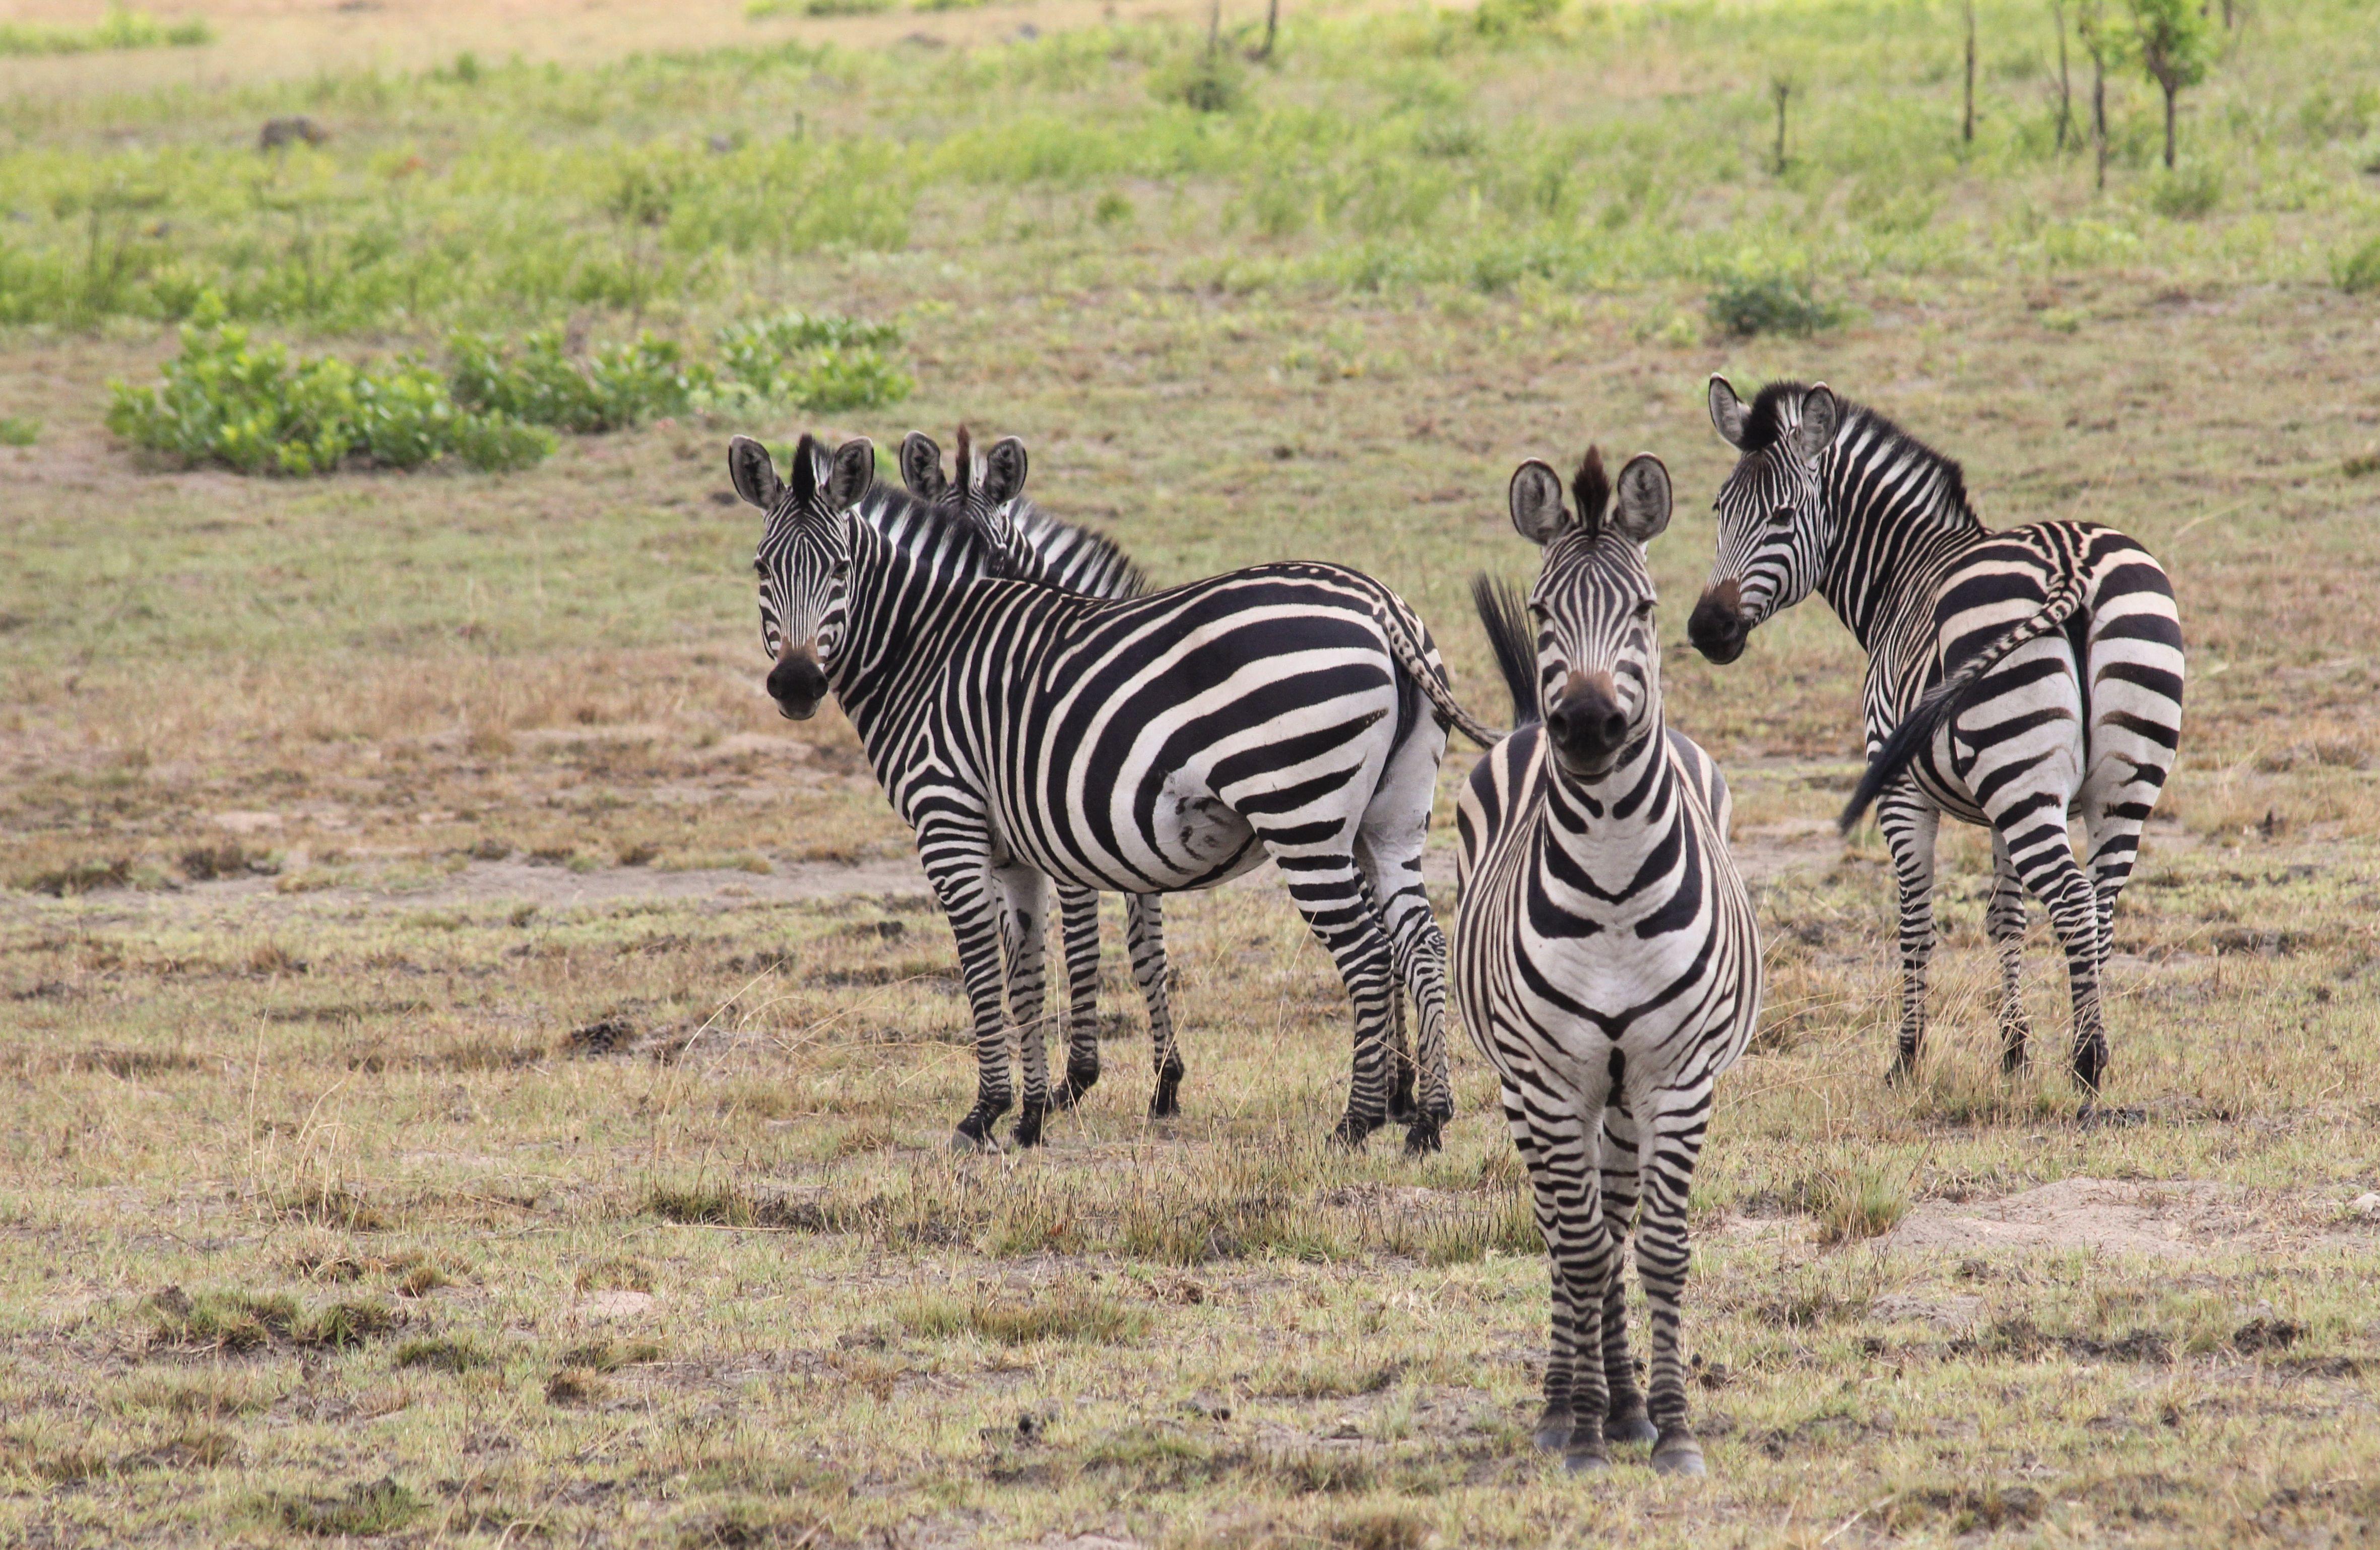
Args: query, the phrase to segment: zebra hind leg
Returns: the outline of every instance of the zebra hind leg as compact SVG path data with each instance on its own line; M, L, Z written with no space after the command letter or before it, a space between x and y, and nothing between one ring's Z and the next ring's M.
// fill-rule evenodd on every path
M1178 1092L1185 1069L1177 1047L1170 1005L1169 971L1163 936L1161 895L1130 895L1126 909L1128 949L1135 978L1146 1004L1150 1023L1155 1084L1148 1112L1151 1119L1172 1118L1180 1113Z
M2013 1074L2027 1063L2030 1029L2022 1000L2022 959L2026 923L2024 886L2011 861L2004 836L1993 829L1994 881L1985 914L1986 932L1998 950L2000 971L2000 994L1998 1018L2002 1037L2002 1070Z
M2105 951L2102 896L2076 862L2065 821L2066 805L2062 801L2038 799L2014 802L2007 812L1994 814L1996 827L2005 839L2013 866L2030 891L2046 903L2067 960L2073 1016L2072 1075L2085 1096L2080 1118L2093 1118L2108 1057L2102 1015L2099 972ZM2000 828L2002 821L2021 828Z
M1408 1126L1405 1151L1415 1157L1441 1149L1443 1126L1453 1114L1446 1043L1447 944L1429 905L1421 877L1417 842L1402 852L1378 844L1359 845L1356 855L1388 926L1397 982L1403 995L1391 997L1391 1040L1396 1076L1388 1117ZM1403 1003L1411 999L1416 1037L1408 1049Z
M1056 885L1063 955L1068 979L1068 1006L1065 1040L1067 1056L1064 1078L1053 1086L1049 1099L1053 1109L1070 1109L1099 1079L1101 1068L1097 1016L1099 946L1099 896L1095 891L1067 884Z
M1356 1150L1386 1121L1389 1093L1389 1007L1397 988L1390 942L1369 884L1348 846L1311 843L1295 848L1274 844L1259 827L1294 902L1315 938L1331 955L1350 995L1354 1025L1354 1051L1348 1108L1330 1136L1333 1144Z
M1009 1011L1017 1033L1024 1089L1013 1139L1020 1148L1038 1145L1050 1100L1047 1066L1047 1027L1044 1020L1045 972L1045 880L1039 874L1013 870L1002 873L1000 880L1007 900L1000 920L1007 957Z

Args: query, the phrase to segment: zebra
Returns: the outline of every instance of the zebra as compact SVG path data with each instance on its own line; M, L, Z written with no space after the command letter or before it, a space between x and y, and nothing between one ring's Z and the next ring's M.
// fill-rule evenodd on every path
M985 552L980 575L1025 580L1096 597L1130 599L1148 590L1147 577L1118 544L1101 535L1055 518L1021 496L1006 517L1012 540L999 557ZM1055 880L1062 950L1068 983L1066 1072L1049 1096L1052 1108L1068 1108L1099 1080L1101 1065L1098 1026L1099 895L1095 890ZM1171 1011L1160 901L1152 894L1126 896L1126 939L1132 972L1148 1011L1156 1080L1148 1109L1151 1119L1179 1114L1178 1089L1185 1071L1176 1046ZM908 501L900 501L882 484L872 485L856 508L859 515L899 543L930 540L941 524L926 510L948 500L952 486L942 473L941 447L923 432L912 431L902 443L898 459ZM1010 1015L1020 1027L1038 1026L1043 992L1039 963L1023 964L1011 955ZM964 426L958 437L960 459L972 461ZM1408 1070L1402 1091L1410 1108L1411 1082ZM1003 922L1003 942L1013 939L1014 923Z
M1527 606L1478 577L1474 598L1523 726L1479 761L1459 795L1456 981L1463 1021L1500 1079L1502 1110L1531 1177L1536 1217L1552 1262L1551 1345L1536 1440L1576 1471L1606 1468L1611 1442L1650 1442L1657 1471L1700 1475L1706 1466L1688 1422L1679 1312L1688 1264L1686 1201L1711 1112L1714 1081L1744 1052L1757 1018L1764 975L1755 911L1726 844L1732 803L1708 755L1665 722L1646 544L1668 526L1672 494L1664 465L1645 453L1621 468L1615 508L1598 452L1590 448L1571 483L1575 510L1564 509L1560 476L1538 459L1522 464L1508 490L1513 526L1545 552ZM1622 1261L1632 1226L1650 1316L1649 1407L1628 1351Z
M2107 953L2114 905L2135 863L2140 838L2178 750L2185 658L2173 589L2158 562L2125 534L2095 524L2056 520L1996 531L1973 512L1961 466L1867 407L1839 398L1825 386L1772 381L1747 406L1723 377L1712 377L1707 399L1714 426L1742 455L1716 499L1719 539L1708 582L1689 622L1690 639L1713 662L1734 661L1755 625L1816 589L1869 655L1864 695L1867 770L1840 820L1846 832L1872 801L1898 877L1902 998L1893 1082L1913 1074L1923 1038L1927 967L1937 935L1931 898L1940 815L1991 829L1994 875L1985 925L1999 957L2003 1071L2023 1066L2029 1033L2020 980L2026 890L2046 903L2067 960L2074 1023L2071 1070L2090 1116L2108 1066L2099 978ZM2088 875L2070 841L2069 816L2082 819Z
M929 542L904 549L851 512L874 478L874 448L861 438L832 452L805 435L783 481L760 442L735 437L728 454L735 489L769 515L756 560L770 695L795 720L835 693L896 809L916 831L922 864L956 936L978 1060L978 1100L955 1129L954 1145L984 1145L1013 1095L1000 1009L1000 921L1013 922L1012 953L1029 965L1040 952L1042 878L1132 895L1212 887L1271 857L1311 930L1332 955L1354 1005L1354 1075L1335 1140L1354 1146L1385 1120L1388 1012L1400 982L1417 1008L1419 1090L1407 1148L1433 1150L1452 1108L1443 1037L1444 944L1423 888L1418 860L1449 722L1485 745L1495 738L1452 698L1427 629L1394 593L1361 573L1315 562L1259 565L1132 599L1096 599L1023 582L971 579L994 553L1026 471L1021 442L995 444L979 482L971 458L958 460L956 499L919 513L936 527ZM1025 1088L1014 1139L1036 1144L1049 1101L1043 1051L1033 1029L1020 1041Z

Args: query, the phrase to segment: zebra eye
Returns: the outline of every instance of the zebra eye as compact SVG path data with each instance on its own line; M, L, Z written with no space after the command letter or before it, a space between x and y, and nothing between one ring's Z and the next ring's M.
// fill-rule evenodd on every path
M1655 610L1656 600L1649 598L1640 601L1633 612L1633 618L1640 622L1650 618Z
M1770 519L1771 528L1781 528L1791 526L1796 519L1797 514L1792 507L1781 507L1775 512Z

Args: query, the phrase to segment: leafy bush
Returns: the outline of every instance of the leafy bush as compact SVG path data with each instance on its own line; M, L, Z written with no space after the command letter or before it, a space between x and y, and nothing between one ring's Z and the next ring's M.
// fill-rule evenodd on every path
M112 381L108 428L135 444L189 463L220 462L242 472L300 476L327 473L352 460L382 466L411 469L453 454L477 469L509 469L534 464L552 451L553 438L530 427L458 406L441 376L419 361L401 357L382 368L359 367L335 357L296 358L280 344L251 345L248 330L222 322L219 304L210 302L182 333L182 353L164 366L163 382L146 389Z
M681 414L710 399L718 386L716 373L707 366L686 362L680 345L642 333L636 341L601 346L582 361L568 357L558 331L531 332L511 349L477 333L458 333L450 341L455 400L468 409L576 433L597 433L622 429L653 418Z
M2380 290L2380 236L2375 236L2351 250L2342 252L2334 258L2331 266L2334 282L2340 290L2351 295Z
M1482 35L1498 38L1508 38L1548 28L1560 15L1565 0L1482 0L1472 15L1473 27Z
M1843 321L1843 310L1838 304L1819 301L1807 281L1771 276L1734 276L1722 281L1708 296L1706 306L1713 323L1723 331L1746 337L1765 333L1785 333L1806 336L1838 325Z
M728 394L820 412L875 406L906 398L916 382L882 353L901 339L899 325L795 310L769 319L752 320L722 328L714 337Z
M39 438L40 421L27 417L0 417L0 445L22 447L33 445Z
M1237 57L1229 51L1202 47L1198 52L1151 71L1148 89L1159 101L1179 103L1200 114L1224 114L1240 106L1245 98L1245 69Z
M2148 183L2148 201L2155 212L2173 220L2197 220L2212 212L2220 202L2224 185L2220 171L2209 163L2199 163L2179 170L2165 173Z

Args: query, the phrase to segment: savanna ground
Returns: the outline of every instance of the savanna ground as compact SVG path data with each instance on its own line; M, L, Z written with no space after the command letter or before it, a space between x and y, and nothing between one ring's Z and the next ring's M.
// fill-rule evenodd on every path
M1294 6L1270 63L1203 65L1196 23L1042 5L748 21L735 6L221 7L204 48L0 62L0 418L38 422L0 500L0 1009L9 1065L0 1205L0 1536L22 1544L320 1539L687 1544L2345 1543L2380 1518L2374 1131L2380 1045L2374 536L2380 307L2351 261L2380 229L2380 31L2367 5L2251 8L2183 114L2183 168L2155 170L2154 97L2117 79L2109 189L2053 139L2046 15L1985 3L1977 139L1959 141L1956 10L1907 5L1317 12ZM2119 523L2172 568L2193 652L2187 748L2116 928L2113 1096L2139 1123L2079 1129L2056 1055L2062 993L2038 922L2029 983L2045 1060L2015 1084L1996 1076L1983 845L1949 834L1931 1062L1913 1088L1883 1088L1895 982L1882 846L1827 827L1856 768L1856 652L1817 604L1767 628L1732 670L1670 651L1670 708L1728 767L1771 959L1771 1009L1723 1100L1696 1189L1688 1331L1711 1480L1571 1479L1530 1452L1546 1278L1484 1066L1457 1040L1460 1116L1439 1157L1323 1150L1347 1069L1342 991L1262 878L1171 905L1186 1117L1150 1125L1143 1022L1111 956L1107 1077L1037 1153L953 1158L943 1142L974 1082L952 948L843 722L783 723L759 692L746 510L722 501L725 422L696 417L576 439L533 471L252 479L138 457L102 429L108 377L149 378L201 290L265 333L346 355L437 347L451 326L681 336L786 304L904 321L917 395L890 408L736 421L773 438L978 426L1026 436L1041 500L1111 529L1164 581L1274 555L1330 555L1377 571L1422 608L1472 703L1500 715L1462 587L1475 568L1526 574L1501 493L1519 456L1655 449L1674 470L1681 516L1654 555L1673 624L1701 575L1722 453L1700 409L1706 374L1821 376L1962 456L1988 520L2070 515ZM1704 317L1709 293L1781 275L1849 309L1812 338L1728 335ZM260 159L258 121L300 111L334 138ZM1771 168L1771 80L1792 80L1788 166Z

